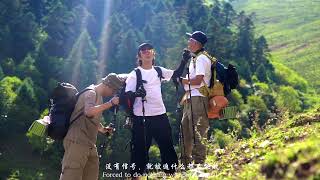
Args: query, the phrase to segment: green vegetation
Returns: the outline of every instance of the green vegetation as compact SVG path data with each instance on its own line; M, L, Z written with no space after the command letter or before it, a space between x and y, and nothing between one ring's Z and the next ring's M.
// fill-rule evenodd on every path
M286 113L279 116L279 120L277 125L271 125L262 131L258 131L253 133L251 138L247 139L230 139L224 142L233 142L221 148L221 136L229 136L228 134L223 135L219 132L214 134L212 142L208 144L209 154L206 163L208 164L207 168L200 167L181 174L176 175L173 179L187 178L200 179L199 177L207 177L207 179L264 179L268 178L275 179L318 179L320 175L319 163L320 159L319 147L320 148L319 140L320 126L320 107L307 112L293 117L288 117Z
M257 34L265 36L272 51L271 54L276 58L276 62L280 62L292 69L307 80L311 86L317 89L319 93L320 85L320 81L318 77L320 73L319 66L320 53L319 48L320 50L320 2L312 0L308 1L295 0L289 1L273 1L245 0L235 0L232 4L234 5L235 9L240 11L243 10L249 13L254 13L253 21L255 22L256 30Z
M296 141L301 133L307 132L311 135L304 136L313 158L319 155L313 151L312 138L318 128L316 112L299 116L295 115L314 107L320 101L314 90L310 86L313 82L307 81L282 63L281 57L270 53L267 39L255 30L254 18L244 12L236 12L230 3L218 0L210 1L178 0L152 0L148 1L116 0L111 1L99 0L84 1L80 0L67 1L61 0L1 0L0 6L0 98L0 179L21 179L25 180L40 179L57 179L60 172L63 149L61 142L54 142L48 138L40 138L26 132L33 121L48 114L48 101L51 91L59 81L70 82L80 89L97 82L109 72L127 73L136 67L136 51L139 44L147 41L153 44L157 53L156 64L173 69L180 61L183 49L187 43L186 32L201 30L207 33L209 40L206 46L208 52L225 64L231 63L235 65L240 76L240 86L229 95L230 104L240 108L239 118L222 121L212 121L210 131L211 139L207 140L210 151L208 161L213 171L209 173L207 168L204 176L213 176L217 178L228 176L243 177L262 176L275 166L282 166L292 161L292 156L279 160L277 153L281 153L284 146L299 159L309 159L298 153L303 146ZM117 131L113 136L106 139L102 136L98 135L98 143L107 142L107 146L100 161L101 169L108 163L129 163L129 148L125 149L130 137L130 131L121 127L125 121L123 112L117 116ZM163 96L172 127L174 143L178 152L179 115L176 113L175 90L171 82L163 85ZM150 161L159 162L159 150L153 145L150 151ZM274 152L269 162L251 165L247 162L260 162L256 156L262 157ZM108 124L111 118L110 113L105 112L103 123ZM194 171L188 171L186 175L198 174ZM291 177L293 174L281 174L282 177ZM314 73L301 66L302 71ZM305 122L311 123L310 128L306 128ZM276 177L278 173L271 173L270 177ZM285 140L287 136L294 140ZM266 171L259 171L263 166Z

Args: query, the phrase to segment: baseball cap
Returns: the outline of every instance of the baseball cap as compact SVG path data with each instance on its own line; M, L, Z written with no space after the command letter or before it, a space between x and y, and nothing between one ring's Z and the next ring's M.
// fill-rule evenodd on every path
M105 78L102 78L102 83L117 91L123 86L125 79L121 77L114 73L112 73L108 74Z
M206 34L201 31L196 31L191 34L192 33L186 33L186 35L195 40L199 42L203 45L205 45L207 41L207 37Z
M142 50L150 49L154 49L154 47L149 43L143 43L139 45L138 49L138 53Z

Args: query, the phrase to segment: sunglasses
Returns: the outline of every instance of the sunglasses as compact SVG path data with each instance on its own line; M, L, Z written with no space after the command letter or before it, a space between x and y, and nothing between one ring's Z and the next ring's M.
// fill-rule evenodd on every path
M149 53L153 53L154 51L154 49L149 49L145 48L147 49L142 49L139 51L143 54Z
M192 38L189 38L189 41L195 42L199 42L198 41Z

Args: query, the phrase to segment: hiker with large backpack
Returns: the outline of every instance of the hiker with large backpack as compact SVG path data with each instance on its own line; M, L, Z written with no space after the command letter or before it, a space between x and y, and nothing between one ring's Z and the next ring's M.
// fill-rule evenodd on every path
M207 52L204 47L207 41L207 36L202 31L196 31L191 34L187 33L189 37L188 44L188 48L192 53L192 58L188 68L187 69L187 76L184 78L180 78L180 81L184 86L186 92L181 101L184 106L183 111L183 115L181 123L182 125L181 129L183 135L183 139L182 143L183 147L181 160L183 164L187 166L194 161L195 164L204 164L206 157L206 147L203 141L207 137L207 133L209 128L209 119L217 119L221 118L221 111L228 105L228 101L226 97L230 92L238 86L239 82L238 75L236 69L233 65L229 64L227 68L214 57Z
M87 88L88 90L84 92L79 96L71 116L69 129L63 141L63 144L65 151L62 162L62 171L60 176L60 180L97 180L99 175L99 159L96 144L98 131L104 134L108 133L112 133L113 127L105 127L101 124L102 112L119 103L119 97L112 97L108 102L104 103L102 98L114 96L121 87L125 81L117 75L112 73L102 79L102 82L96 85L91 85Z
M182 99L183 109L182 125L183 137L183 149L181 159L183 164L187 166L194 161L195 164L204 164L206 157L206 147L203 143L203 138L207 137L207 133L209 126L209 121L207 116L208 102L208 97L203 96L198 89L206 84L208 85L211 77L211 63L210 59L206 56L201 54L204 50L204 46L207 41L207 37L202 31L196 31L191 34L189 33L186 34L190 37L188 41L188 49L193 53L193 57L190 62L189 67L187 70L187 77L180 79L182 84L186 92Z
M139 66L132 71L128 76L126 82L126 93L133 102L132 132L131 145L131 163L133 163L137 166L131 172L133 177L140 176L148 170L146 166L148 162L148 152L152 142L153 137L154 138L159 147L161 156L161 168L168 174L173 174L175 171L174 165L178 165L178 159L173 144L171 128L162 97L161 88L161 82L164 81L172 79L170 78L180 77L186 64L188 59L190 59L190 54L185 52L179 67L175 71L154 65L155 57L155 52L153 46L148 43L144 43L139 46L137 54L138 64Z

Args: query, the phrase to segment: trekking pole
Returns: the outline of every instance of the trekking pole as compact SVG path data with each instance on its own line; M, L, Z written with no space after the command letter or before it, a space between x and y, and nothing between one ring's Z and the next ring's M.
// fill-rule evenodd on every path
M187 66L187 71L188 83L189 93L190 103L191 113L191 117L193 132L194 145L196 144L195 141L196 141L195 134L195 128L193 114L192 101L191 97L192 99L191 93L191 89L190 74L189 69Z
M146 101L145 97L142 97L142 105L143 121L144 135L145 151L145 158L147 161L147 157L148 153L147 150L147 146L146 142L147 144L146 135L147 137L146 126L145 112L145 108L144 103ZM148 170L146 167L147 180L148 180Z
M103 152L106 147L107 142L109 137L111 134L108 132L104 134L104 138L105 138L103 143L104 144L100 145L99 158L103 158L102 157ZM115 106L114 109L112 122L108 124L110 125L107 125L111 128L113 128L113 131L116 131L115 126L116 121L116 117L118 109L118 106Z
M119 107L120 106L115 105L117 106L114 106L113 118L111 124L110 122L109 127L112 127L114 132L116 133L116 125L117 121L116 118ZM119 129L119 125L117 128ZM110 135L109 132L108 134Z
M178 92L179 88L179 84L177 83L175 83L176 93L176 101L177 105L176 107L177 119L180 119L180 123L179 128L180 132L179 134L180 150L181 154L183 152L183 156L181 155L181 161L183 161L183 157L184 155L185 157L185 152L184 139L184 135L182 123L181 114L181 106L179 100L179 94Z

